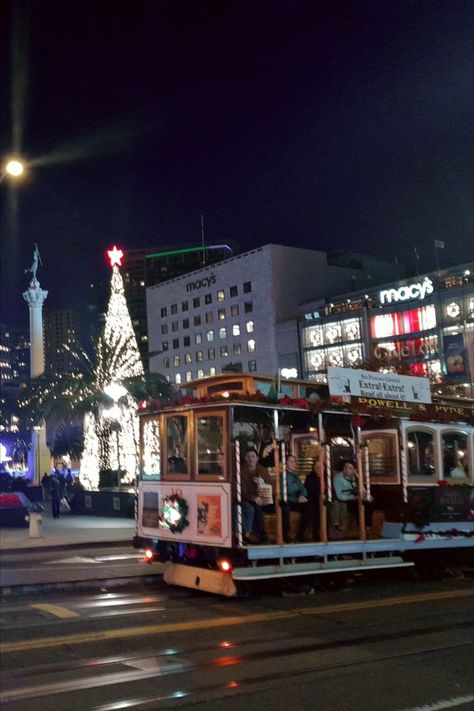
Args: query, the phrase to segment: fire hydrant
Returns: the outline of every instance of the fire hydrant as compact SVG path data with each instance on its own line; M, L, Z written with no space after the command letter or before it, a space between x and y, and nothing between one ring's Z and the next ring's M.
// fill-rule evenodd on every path
M38 513L34 513L30 512L29 515L29 538L43 538L42 527L42 515Z

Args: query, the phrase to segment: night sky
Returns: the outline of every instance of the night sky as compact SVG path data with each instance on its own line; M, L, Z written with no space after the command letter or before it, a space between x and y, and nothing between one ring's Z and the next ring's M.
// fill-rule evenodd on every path
M4 179L0 185L2 215L1 322L27 323L27 307L20 296L29 281L23 270L31 264L34 242L38 243L44 266L37 271L42 287L49 290L48 308L79 307L91 299L90 283L109 283L104 251L115 242L124 248L184 246L200 243L200 210L204 211L207 243L228 243L241 251L270 242L320 249L350 249L414 265L413 245L417 246L422 271L435 268L433 239L445 241L446 249L440 253L441 267L466 262L473 257L473 6L471 0L338 0L169 1L117 0L105 1L3 0L0 19L0 145L3 158L14 147L31 162L27 181L14 191Z

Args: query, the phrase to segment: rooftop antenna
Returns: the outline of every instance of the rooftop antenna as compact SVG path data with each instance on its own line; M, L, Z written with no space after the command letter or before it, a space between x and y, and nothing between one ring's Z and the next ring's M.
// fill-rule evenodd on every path
M201 228L202 250L202 267L206 266L206 261L205 242L204 221L204 214L202 208L201 210L200 216L201 224Z

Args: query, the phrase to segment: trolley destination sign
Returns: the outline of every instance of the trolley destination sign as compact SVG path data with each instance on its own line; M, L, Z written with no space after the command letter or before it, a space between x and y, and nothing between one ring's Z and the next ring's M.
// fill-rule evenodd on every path
M351 404L353 405L371 408L385 409L393 412L397 412L402 416L404 412L408 415L417 413L421 415L440 417L441 416L451 417L455 419L470 418L474 416L474 408L466 406L439 404L428 404L393 400L381 398L356 397L351 397Z

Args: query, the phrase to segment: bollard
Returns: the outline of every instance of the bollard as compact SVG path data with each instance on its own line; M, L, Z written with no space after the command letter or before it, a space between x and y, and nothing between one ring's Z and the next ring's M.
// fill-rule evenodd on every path
M42 515L38 513L29 513L29 538L43 538L42 527Z

